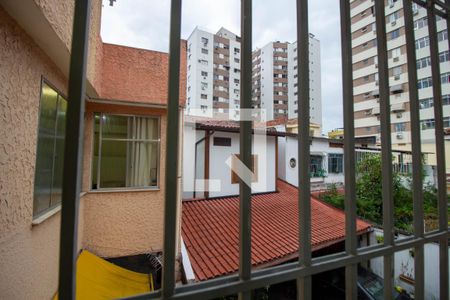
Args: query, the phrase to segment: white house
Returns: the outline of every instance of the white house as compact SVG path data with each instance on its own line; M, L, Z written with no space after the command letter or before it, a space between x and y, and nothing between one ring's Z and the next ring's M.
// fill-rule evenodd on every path
M183 199L198 198L210 198L239 195L238 177L231 171L230 162L232 155L239 155L239 123L234 121L201 120L196 122L190 120L185 121L183 151L184 155L183 166ZM272 192L276 191L277 167L276 153L277 149L277 132L272 129L263 134L257 132L253 134L252 153L253 160L252 193L259 193Z
M333 183L341 186L344 182L343 155L342 141L329 139L325 137L311 137L310 148L311 155L310 158L311 189L326 187L324 185ZM278 137L279 152L284 151L284 154L278 155L278 177L296 186L298 185L298 143L296 134L287 134L286 137Z

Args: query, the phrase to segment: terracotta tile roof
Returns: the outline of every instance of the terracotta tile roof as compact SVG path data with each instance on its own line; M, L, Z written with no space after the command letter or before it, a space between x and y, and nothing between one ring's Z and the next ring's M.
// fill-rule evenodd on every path
M185 116L185 123L190 123L195 124L197 129L202 130L212 130L230 132L239 132L240 126L239 121L229 120L218 120L209 118L199 117ZM256 128L266 128L266 134L272 136L284 136L287 135L283 132L279 132L274 128L265 127L265 124L259 123L254 122L253 127Z
M238 238L239 232L238 226L239 198L234 197L216 199L183 201L182 214L182 234L197 281L201 281L233 273L238 271L239 242ZM279 263L297 257L298 245L298 221L297 188L279 180L277 193L253 195L252 200L252 266L261 266ZM343 240L345 236L345 216L343 211L332 207L312 197L312 249L317 250ZM370 230L370 224L358 219L357 224L358 235Z

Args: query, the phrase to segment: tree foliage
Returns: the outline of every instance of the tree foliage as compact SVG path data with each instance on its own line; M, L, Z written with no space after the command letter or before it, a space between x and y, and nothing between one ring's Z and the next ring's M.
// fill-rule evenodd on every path
M377 224L382 225L383 221L383 208L382 193L383 189L382 178L382 162L380 154L374 153L364 157L357 165L356 172L357 173L356 184L357 215L361 217ZM412 233L413 213L412 188L412 182L410 176L393 171L393 178L392 185L394 204L394 226L398 229ZM436 190L433 186L425 185L423 189L424 197L424 214L426 221L430 219L435 219L437 215L437 203ZM321 197L323 200L339 208L344 208L344 196L337 193L335 186L331 186L327 193Z

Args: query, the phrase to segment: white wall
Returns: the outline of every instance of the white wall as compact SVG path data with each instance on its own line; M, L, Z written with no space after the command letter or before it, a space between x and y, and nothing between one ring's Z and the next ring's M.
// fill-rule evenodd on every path
M266 110L266 120L272 120L274 115L273 106L273 53L273 43L269 43L261 49L261 108Z
M212 197L219 197L239 194L239 184L231 184L231 170L224 162L233 154L239 154L239 133L220 132L216 132L211 136L210 149L210 180L219 179L221 180L221 190L216 192L210 191L209 196ZM264 151L262 142L253 140L252 154L258 155L258 181L252 184L261 187L265 185L267 187L263 190L257 192L271 192L276 190L276 178L275 169L276 165L275 150L275 137L267 136L267 157L266 161L263 161L263 153ZM214 137L228 137L232 139L231 147L217 146L212 145Z
M310 54L309 58L310 62L309 66L310 70L309 74L310 78L310 121L322 125L322 109L321 86L321 69L320 46L320 41L314 37L310 37L309 40L310 45L309 50ZM288 118L295 118L297 114L295 111L299 107L296 103L298 96L295 95L299 88L294 85L299 82L295 76L299 70L293 68L297 66L298 60L294 60L297 55L297 41L288 45Z
M278 137L278 164L278 178L279 178L286 181L286 170L287 166L286 157L286 138L284 137Z
M193 115L199 115L207 117L212 117L213 99L213 55L214 35L208 32L196 28L192 33L188 39L187 42L189 52L187 54L187 93L186 114ZM202 105L206 106L210 110L205 110L203 114L200 109ZM202 37L207 38L208 42L206 46L202 43ZM207 89L202 89L201 84L203 82L208 84ZM209 63L207 65L201 64L198 60L205 60ZM206 71L209 74L205 77L200 75L202 71ZM207 49L209 54L202 54L202 48ZM206 94L208 99L201 99L201 94Z
M336 174L328 173L328 154L343 154L343 148L333 148L329 147L329 140L325 138L314 138L311 147L310 146L311 155L319 155L323 156L322 164L322 168L327 171L327 177L324 178L324 183L328 184L335 183L339 184L344 182L344 174L342 173ZM298 158L298 142L296 137L286 137L286 143L285 148L286 154L285 163L286 177L286 181L296 186L298 185L298 167L299 163ZM290 158L295 158L297 162L296 167L292 168L290 165Z
M439 255L439 244L430 243L424 245L424 256L425 260L424 267L424 273L425 281L424 285L425 293L425 299L439 299L439 266L440 262ZM399 279L399 275L403 273L414 278L414 259L411 255L409 249L402 251L396 252L394 258L394 284L400 286L409 292L414 292L414 286L407 283ZM383 278L383 257L378 257L370 261L371 268L373 272ZM376 228L372 235L381 236L383 235L382 231ZM400 236L400 238L404 238L407 236ZM450 261L449 263L449 269L450 267ZM450 255L450 248L449 253Z
M183 127L183 165L182 172L183 176L182 181L182 198L185 199L193 198L194 182L194 178L204 179L204 142L200 143L197 148L197 161L195 159L195 143L204 137L205 133L204 131L196 130L192 124L185 123ZM203 197L203 193L200 193L195 196L198 197ZM196 170L198 175L194 176L195 170ZM197 169L195 166L197 162Z

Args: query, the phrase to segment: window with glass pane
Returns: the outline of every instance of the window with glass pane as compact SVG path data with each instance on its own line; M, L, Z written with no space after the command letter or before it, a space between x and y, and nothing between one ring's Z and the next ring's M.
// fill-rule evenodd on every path
M43 81L41 93L39 120L39 126L37 147L34 191L33 216L37 216L58 205L61 201L64 151L65 128L67 105L67 101L56 91Z
M152 117L128 116L97 113L95 115L94 138L94 148L92 182L92 189L129 188L137 188L158 187L158 173L159 151L160 140L159 133L159 118Z
M328 172L331 173L342 173L343 171L343 154L329 154L328 159Z

